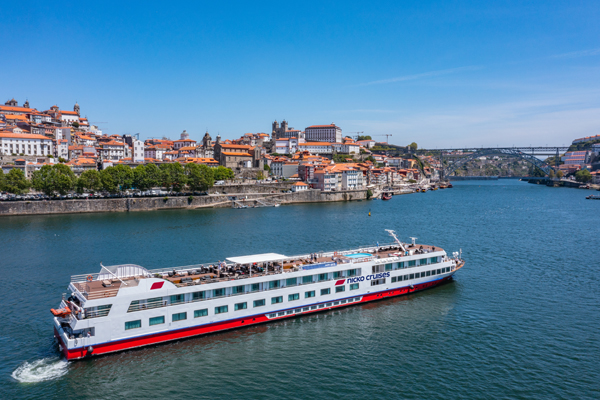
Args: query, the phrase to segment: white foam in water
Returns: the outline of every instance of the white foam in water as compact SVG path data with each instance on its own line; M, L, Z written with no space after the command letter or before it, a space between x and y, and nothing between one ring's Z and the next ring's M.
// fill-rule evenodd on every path
M20 382L27 383L33 383L51 380L61 377L67 373L68 362L59 358L45 358L43 359L34 361L30 363L29 362L25 362L12 373L13 378Z

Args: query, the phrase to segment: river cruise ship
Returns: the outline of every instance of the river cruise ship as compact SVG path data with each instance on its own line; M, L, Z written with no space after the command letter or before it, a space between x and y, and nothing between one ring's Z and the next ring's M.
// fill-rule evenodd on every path
M458 252L449 257L444 250L435 246L416 244L414 237L409 245L400 241L392 230L387 231L395 239L392 243L341 251L322 252L292 256L272 253L228 258L224 262L154 270L131 264L106 267L102 265L99 273L72 276L71 281L58 309L52 309L55 336L60 349L68 360L83 358L215 332L310 314L416 292L448 281L465 264Z

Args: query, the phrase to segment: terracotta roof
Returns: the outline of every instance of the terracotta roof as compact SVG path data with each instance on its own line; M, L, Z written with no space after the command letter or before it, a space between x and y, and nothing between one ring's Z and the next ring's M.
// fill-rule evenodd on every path
M193 143L197 142L195 140L187 139L181 139L179 140L172 141L175 143L178 142L195 142Z
M0 111L12 111L17 112L15 111L28 113L31 112L36 111L35 109L29 108L9 106L4 105L0 105Z
M309 186L306 183L302 182L297 182L292 186Z
M42 135L36 134L31 134L15 133L7 131L0 131L0 138L16 138L23 139L52 140L47 137Z
M74 115L78 115L78 113L73 111L67 111L61 110L60 112L61 114Z
M249 150L253 149L253 147L248 145L244 145L226 144L221 144L222 149L223 148L240 149L245 149Z
M229 156L239 156L248 157L252 157L252 155L248 153L234 152L222 152L220 153Z
M305 129L314 128L329 128L336 127L336 125L334 124L331 124L327 125L316 125L310 126L307 128Z

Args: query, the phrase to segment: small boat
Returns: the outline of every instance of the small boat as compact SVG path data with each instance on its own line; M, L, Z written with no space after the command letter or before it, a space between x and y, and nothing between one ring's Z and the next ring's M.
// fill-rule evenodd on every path
M281 205L279 204L275 204L274 207L278 207Z
M390 193L383 193L381 198L383 199L381 200L390 200L392 198L392 194Z
M585 198L587 199L600 200L600 196L598 195L590 195Z
M449 188L453 188L453 185L450 183L448 183L447 187Z

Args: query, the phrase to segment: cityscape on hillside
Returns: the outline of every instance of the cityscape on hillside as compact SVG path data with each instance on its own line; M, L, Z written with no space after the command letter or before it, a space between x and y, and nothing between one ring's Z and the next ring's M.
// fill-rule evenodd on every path
M135 168L140 165L178 163L182 165L194 164L231 169L233 177L239 180L283 179L297 182L293 190L317 189L323 191L361 190L368 187L381 188L404 184L436 182L445 178L441 172L452 158L469 156L467 151L449 151L442 155L422 152L416 155L417 143L406 146L395 146L385 142L378 142L366 135L344 135L341 127L334 123L308 126L302 130L291 128L286 120L271 122L271 132L245 133L235 140L223 139L205 132L200 141L193 140L185 129L174 137L141 140L138 135L108 135L81 115L79 104L75 103L72 112L55 105L44 111L31 107L28 100L21 105L13 98L0 107L0 160L2 172L7 175L12 170L21 171L24 178L30 179L45 165L63 164L69 167L77 177L89 170L102 170L119 165ZM551 177L578 177L584 183L600 184L599 168L600 135L574 139L570 149L557 160L551 160L558 167L550 172ZM503 155L477 157L453 171L455 176L536 176L537 169L525 160Z

